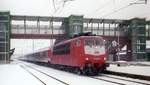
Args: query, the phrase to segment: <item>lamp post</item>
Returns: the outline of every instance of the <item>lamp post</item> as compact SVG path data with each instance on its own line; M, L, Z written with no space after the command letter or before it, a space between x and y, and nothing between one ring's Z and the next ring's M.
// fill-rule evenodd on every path
M120 46L119 41L120 31L118 27L118 47L117 45L118 49L117 47L118 55L118 62L120 60L119 49L120 49L119 46Z

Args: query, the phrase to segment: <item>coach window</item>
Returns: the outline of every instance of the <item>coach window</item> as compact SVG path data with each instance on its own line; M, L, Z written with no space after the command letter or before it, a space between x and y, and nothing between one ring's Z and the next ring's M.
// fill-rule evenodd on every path
M82 41L78 40L76 42L76 46L80 46L81 42Z

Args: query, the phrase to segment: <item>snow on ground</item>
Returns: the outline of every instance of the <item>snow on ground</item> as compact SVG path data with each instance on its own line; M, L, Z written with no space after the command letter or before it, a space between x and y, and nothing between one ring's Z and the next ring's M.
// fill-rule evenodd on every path
M0 84L3 85L42 85L42 83L40 82L31 75L26 71L19 66L20 65L12 64L4 64L6 65L2 64L4 65L0 65Z
M45 85L52 85L50 84L59 85L64 85L62 83L56 80L51 78L51 77L46 76L43 74L30 68L28 68L29 71L33 73L33 74L39 78L45 83L47 84Z
M118 67L117 65L110 65L107 69L107 70L112 71L126 73L134 74L141 75L150 76L150 66L136 66L132 65L122 66Z
M19 62L14 62L10 64L1 64L0 67L0 84L3 85L43 85L40 81L30 74L20 66L26 67L31 73L32 73L39 78L48 85L65 85L49 77L44 75L41 73L26 66L24 64L28 65L37 69L45 73L69 84L70 85L115 85L117 84L106 82L107 81L93 79L89 77L85 76L81 76L71 73L54 69L49 67L45 67L37 65L30 63L22 62L23 61ZM150 66L135 66L131 65L125 66L117 67L117 65L110 65L107 69L112 71L128 73L143 75L149 75L150 77L150 71L149 73ZM127 83L120 80L113 80L116 81L125 83ZM106 79L104 78L106 77L102 76L99 76L98 77ZM113 79L108 79L110 80L112 80ZM131 85L131 82L130 84L127 85ZM106 78L107 79L109 78Z
M24 69L21 66L25 67L25 65L21 63L18 63L14 62L16 63L6 64L0 65L0 85L43 85L40 81L33 76ZM117 84L106 82L107 81L93 79L89 77L85 76L81 76L71 73L50 68L51 67L46 67L40 66L33 64L29 63L25 63L27 64L34 67L35 68L46 73L47 73L47 74L59 79L65 82L70 84L68 85L115 85ZM64 84L57 81L34 70L26 66L26 68L26 69L39 78L48 85L64 85Z
M31 65L30 66L35 68L46 73L59 79L65 82L70 84L71 85L113 85L113 83L111 83L100 80L93 79L86 76L81 76L71 73L63 71L58 70L48 67L39 66L34 64L28 63L25 64ZM133 85L131 84L135 85L135 83L131 82L130 82L119 80L114 79L110 78L105 78L105 76L96 76L102 79L104 79L112 81L119 82L123 83L127 85ZM142 80L138 80L129 78L124 78L126 79L137 81L141 81ZM150 83L149 81L143 81L141 82ZM125 77L121 77L123 78ZM136 85L138 85L137 83Z
M111 77L109 78L113 77L114 79L119 78L119 79L123 79L131 81L134 81L146 83L150 85L150 81L145 80L135 79L127 77L120 76L112 75L107 74L102 74L102 77L104 75L104 77L107 76ZM130 85L132 84L127 83ZM133 85L135 85L134 83ZM112 80L112 79L111 78L111 80ZM117 79L117 81L118 81L118 80Z
M39 66L34 64L29 63L25 63L35 68L48 74L61 80L67 83L69 83L69 85L115 85L117 84L110 83L105 81L93 79L89 77L85 76L81 76L71 73L70 73L63 71L58 70L48 67Z

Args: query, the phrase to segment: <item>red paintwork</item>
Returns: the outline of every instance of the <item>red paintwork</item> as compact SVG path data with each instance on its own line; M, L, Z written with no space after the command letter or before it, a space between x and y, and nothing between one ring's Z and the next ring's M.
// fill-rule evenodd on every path
M71 54L65 55L55 55L51 54L53 55L49 58L51 58L50 60L52 61L49 61L53 64L58 64L70 66L76 67L80 67L82 69L85 65L85 64L89 62L93 64L96 64L98 66L103 66L105 63L104 56L106 59L106 54L97 56L85 54L84 51L84 42L83 40L88 38L89 39L98 38L102 39L101 37L97 36L82 36L80 37L68 40L65 41L60 43L56 44L56 46L66 43L70 42L71 43L70 50L71 48L70 53ZM77 47L75 44L76 39L77 40L81 40L81 46ZM89 60L86 60L86 58L89 58Z

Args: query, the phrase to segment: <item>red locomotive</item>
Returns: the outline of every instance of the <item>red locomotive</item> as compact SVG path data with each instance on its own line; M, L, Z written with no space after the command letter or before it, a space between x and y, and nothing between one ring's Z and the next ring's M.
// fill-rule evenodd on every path
M107 55L104 42L106 41L99 36L79 36L74 38L60 42L54 45L52 49L50 48L49 48L27 55L26 59L34 61L36 60L37 61L47 62L47 60L50 64L60 66L62 68L66 69L66 67L71 69L79 74L81 73L86 74L96 74L106 69L106 55Z

